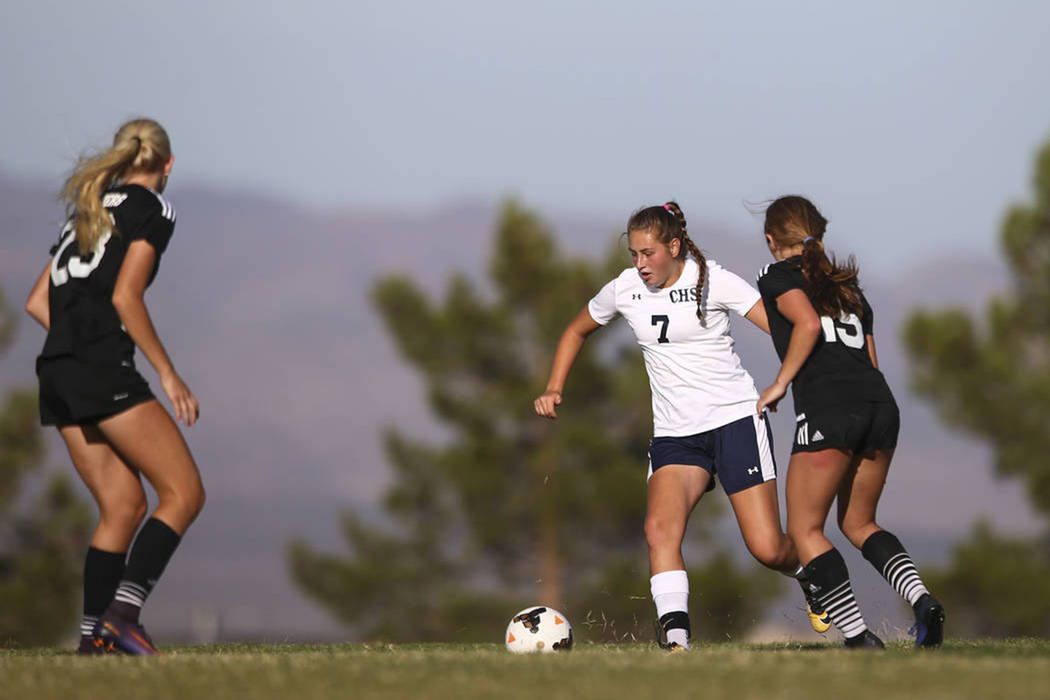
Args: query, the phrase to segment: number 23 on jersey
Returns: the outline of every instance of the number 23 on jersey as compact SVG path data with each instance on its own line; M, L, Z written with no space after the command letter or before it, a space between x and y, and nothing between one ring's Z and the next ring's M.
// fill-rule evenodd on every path
M67 225L62 242L52 258L50 277L53 285L57 287L67 283L71 277L79 279L87 278L101 263L107 243L111 237L111 232L107 232L100 237L91 256L85 262L79 254L71 254L63 264L62 259L67 248L77 239L70 225Z

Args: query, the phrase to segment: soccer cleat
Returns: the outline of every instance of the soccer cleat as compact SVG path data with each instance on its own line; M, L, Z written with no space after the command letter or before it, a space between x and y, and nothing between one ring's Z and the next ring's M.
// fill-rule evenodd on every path
M108 642L96 637L86 637L82 636L75 654L82 656L87 656L104 655L116 651L112 642Z
M943 626L946 615L943 607L935 597L928 593L922 595L914 606L915 623L908 633L915 635L915 643L916 647L934 648L940 646L943 640Z
M687 646L682 645L677 642L671 642L667 643L663 642L658 642L659 647L669 653L686 652L691 649Z
M822 634L828 631L832 625L830 615L819 603L816 599L807 595L807 601L806 610L812 629L816 632Z
M884 645L880 638L869 630L865 630L863 633L846 639L843 646L847 649L862 649L866 648L873 649L885 649Z
M803 577L798 579L801 588L804 594L806 602L806 611L812 628L816 633L824 634L831 626L832 622L829 614L814 592L810 590L808 579Z
M161 653L155 646L149 636L141 625L112 616L102 617L95 628L95 638L110 650L119 650L132 655L160 655Z

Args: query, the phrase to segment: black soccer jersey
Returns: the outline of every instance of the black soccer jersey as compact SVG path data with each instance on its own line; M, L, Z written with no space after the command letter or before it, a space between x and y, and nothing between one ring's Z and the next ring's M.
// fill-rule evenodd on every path
M133 354L134 344L125 332L112 302L114 287L128 247L133 240L147 240L156 249L156 261L148 282L153 282L162 255L174 231L175 213L171 205L157 192L139 185L122 185L107 190L103 196L103 204L110 214L114 227L100 237L93 251L81 255L71 221L61 231L58 243L51 249L52 258L49 288L50 328L41 354L42 358L73 356L89 362L114 358L115 353Z
M868 402L893 401L892 394L881 372L872 365L866 338L873 330L873 311L861 293L862 316L846 313L836 319L821 317L822 331L810 355L794 379L792 389L796 411L811 406L849 403L855 401ZM793 324L778 310L776 301L779 296L793 289L807 290L806 280L800 266L800 258L796 257L768 265L758 279L758 287L768 316L772 340L782 362L789 346Z

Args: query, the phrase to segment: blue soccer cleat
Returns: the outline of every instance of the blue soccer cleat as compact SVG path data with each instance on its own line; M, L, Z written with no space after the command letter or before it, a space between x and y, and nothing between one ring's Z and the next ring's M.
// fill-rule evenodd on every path
M112 616L102 617L95 628L94 635L102 644L105 648L119 650L132 655L161 655L160 651L156 648L149 636L141 625Z
M915 643L916 647L933 648L940 646L943 640L943 626L946 615L943 606L935 597L928 593L922 595L914 606L915 618L915 625L909 630L909 634L915 635Z

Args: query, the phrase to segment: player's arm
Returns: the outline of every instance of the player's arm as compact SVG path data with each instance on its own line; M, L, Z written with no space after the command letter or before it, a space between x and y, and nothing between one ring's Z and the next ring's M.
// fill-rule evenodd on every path
M163 388L171 403L177 419L191 426L199 417L199 405L193 394L178 375L155 330L144 301L144 296L156 258L156 251L150 243L144 240L135 240L130 243L115 284L112 302L127 332L157 372Z
M761 394L757 406L758 414L762 415L763 409L768 407L775 412L778 401L787 393L787 388L798 373L815 346L821 332L821 324L820 319L805 293L800 289L796 288L787 291L776 298L777 308L793 325L788 347L775 382Z
M764 304L760 298L745 315L745 318L766 333L769 334L770 330L768 319Z
M557 345L548 381L544 393L533 402L537 415L550 418L557 418L555 407L562 402L562 391L569 372L587 337L602 326L591 317L589 310L585 306L567 326Z
M48 331L50 326L49 307L49 286L51 261L49 261L35 283L27 299L25 307L26 312L42 326Z

